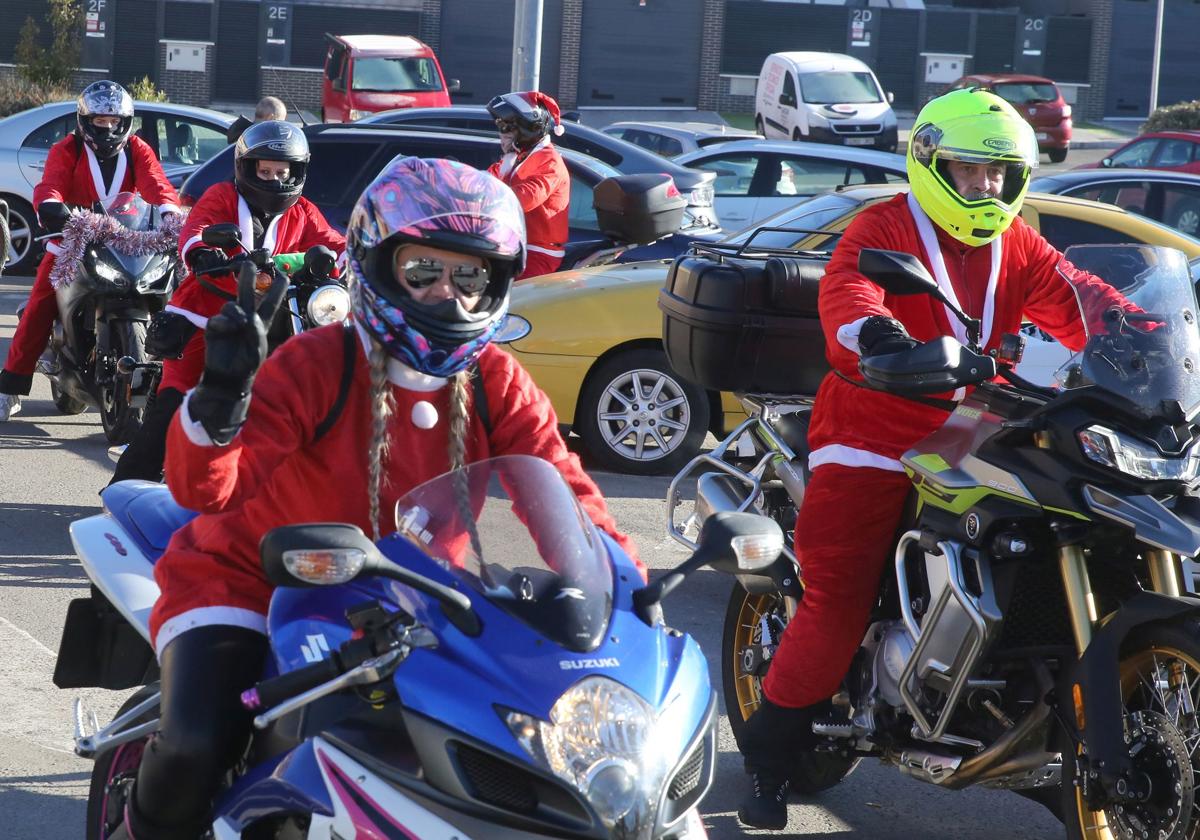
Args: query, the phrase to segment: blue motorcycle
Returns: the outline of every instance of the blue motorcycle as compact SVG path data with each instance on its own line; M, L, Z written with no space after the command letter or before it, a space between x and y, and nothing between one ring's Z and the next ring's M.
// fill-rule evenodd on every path
M659 601L702 564L734 575L763 569L777 559L783 534L771 520L743 512L718 514L707 522L696 553L670 573L644 588L637 568L612 539L594 526L556 469L530 456L505 456L445 474L412 490L395 507L397 532L375 545L354 525L312 524L275 528L261 542L262 564L275 589L268 617L274 671L241 699L257 715L252 743L215 805L213 838L420 838L494 840L509 838L619 838L693 840L707 836L696 809L714 775L716 702L705 661L694 639L663 624ZM76 752L95 759L86 837L102 840L115 831L145 743L157 726L158 693L146 622L157 591L152 568L170 533L193 515L173 505L165 487L144 482L122 482L104 491L105 514L73 523L70 531L94 593L72 604L55 680L61 686L142 687L103 729L77 704Z

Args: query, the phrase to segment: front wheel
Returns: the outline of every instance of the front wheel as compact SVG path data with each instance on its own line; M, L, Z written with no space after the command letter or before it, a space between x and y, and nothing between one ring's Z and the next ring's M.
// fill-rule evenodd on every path
M1111 806L1101 811L1090 811L1073 779L1076 765L1074 750L1064 749L1062 767L1063 817L1071 840L1121 840L1128 837L1148 837L1160 840L1189 840L1200 836L1200 809L1195 790L1200 777L1200 755L1196 751L1200 731L1195 710L1200 696L1200 622L1156 624L1134 630L1123 647L1118 670L1122 693L1124 721L1135 775L1146 783L1149 795L1140 801Z
M99 756L96 760L92 771L87 808L86 840L105 840L114 833L123 821L125 803L140 765L144 749L149 740L148 736L119 746ZM120 707L118 716L139 704L158 691L158 684L142 687ZM141 723L154 718L155 712L149 712L134 723Z
M129 390L114 372L110 381L101 388L100 412L102 424L108 441L115 445L131 442L141 425L144 409L132 407L129 401ZM125 321L115 321L109 324L110 344L107 356L114 368L117 361L124 356L132 357L139 365L146 362L145 348L146 325L143 321Z
M61 390L55 380L51 380L51 394L54 405L59 412L66 415L77 415L86 411L88 407L87 403L76 398Z
M761 682L787 623L788 607L783 593L751 594L735 581L727 607L723 627L722 650L722 685L728 719L736 741L740 744L746 721L761 703ZM833 787L853 771L860 759L834 752L803 752L796 756L791 776L792 789L801 794L813 795Z

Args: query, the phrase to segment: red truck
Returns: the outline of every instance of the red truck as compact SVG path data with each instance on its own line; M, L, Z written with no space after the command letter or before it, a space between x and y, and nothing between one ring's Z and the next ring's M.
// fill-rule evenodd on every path
M445 79L433 50L418 39L408 36L370 35L327 35L328 46L324 66L322 98L322 120L328 122L349 122L369 114L390 109L416 107L445 107L450 105L449 93L459 89L458 79Z

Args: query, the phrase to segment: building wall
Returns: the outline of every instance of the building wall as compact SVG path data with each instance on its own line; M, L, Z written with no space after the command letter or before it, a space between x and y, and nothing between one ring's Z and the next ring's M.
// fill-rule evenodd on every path
M273 68L261 70L259 79L261 95L272 95L281 98L290 110L303 109L319 114L321 102L322 74L321 69Z
M202 44L205 54L205 65L203 71L167 69L167 55L170 44L166 42L159 42L158 88L173 102L205 107L212 101L212 82L215 53L215 45L211 43Z

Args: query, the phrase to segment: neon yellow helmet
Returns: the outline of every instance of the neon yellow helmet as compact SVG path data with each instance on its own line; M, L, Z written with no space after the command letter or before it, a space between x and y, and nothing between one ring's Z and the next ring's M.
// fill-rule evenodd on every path
M913 195L934 223L960 241L972 246L985 245L1004 232L1019 213L1028 188L1031 172L1038 164L1038 149L1035 135L1031 127L1008 102L989 92L977 89L962 89L949 92L930 101L918 114L910 139L907 155L907 171ZM970 199L959 194L947 166L949 160L972 164L999 164L1005 167L1001 196Z

